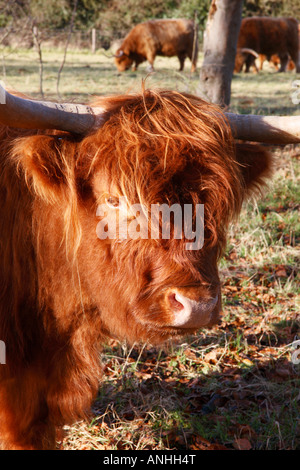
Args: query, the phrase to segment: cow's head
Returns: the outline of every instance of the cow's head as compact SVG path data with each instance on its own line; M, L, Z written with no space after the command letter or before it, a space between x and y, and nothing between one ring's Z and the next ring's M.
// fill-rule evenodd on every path
M115 55L115 63L119 72L122 72L127 70L130 69L133 63L133 60L128 50L123 49L118 49Z
M239 48L236 53L234 71L236 73L240 73L242 70L244 65L247 64L248 68L253 65L255 64L255 60L259 57L258 53L252 49L248 48Z
M83 298L98 311L102 318L104 332L133 340L139 339L154 341L212 325L217 321L221 307L220 283L217 263L226 243L226 232L229 222L238 214L247 192L262 176L268 167L268 158L262 150L253 151L250 145L242 152L236 147L229 127L219 109L195 97L167 91L161 92L145 91L142 95L106 98L105 104L111 116L103 127L78 141L68 136L37 136L29 138L26 145L22 142L16 152L37 194L49 204L59 205L69 247L73 246L74 275L79 276ZM177 207L182 220L167 212L163 223L152 217L152 207L158 207ZM196 210L204 205L204 221L201 213ZM253 160L249 168L247 161L249 155ZM162 234L167 225L171 231ZM203 227L204 242L201 237Z
M267 174L270 166L268 153L255 145L235 143L231 134L241 139L284 144L300 142L299 119L291 117L224 115L219 108L192 96L169 91L145 91L139 95L103 98L90 107L35 102L18 98L6 93L6 104L0 106L0 121L10 126L45 129L60 129L71 133L51 131L39 135L29 130L31 136L14 140L11 156L25 173L25 180L35 195L34 209L39 206L39 217L35 219L34 231L39 244L48 243L51 247L53 259L66 241L67 257L60 252L61 268L70 276L70 286L80 286L77 303L79 309L89 305L90 313L102 317L102 332L134 340L160 340L176 334L182 334L216 322L221 308L220 286L217 262L225 246L227 225L239 213L243 200L252 189L259 187ZM160 236L152 237L147 230L153 226L148 217L151 205L178 205L184 215L186 204L191 208L187 221L177 223L172 216L168 221L171 237L162 237L164 225L154 224L154 232ZM187 249L195 241L191 235L199 220L197 210L199 205L204 205L204 243L194 249ZM110 233L111 220L118 220L112 231L113 236L103 237L103 219ZM134 226L133 236L124 236L124 226ZM51 218L54 229L48 237L47 230ZM41 218L44 222L44 231L38 228ZM140 214L134 210L135 204L139 205ZM79 136L88 130L88 137ZM46 268L48 259L41 260ZM137 236L138 231L149 236ZM141 229L135 228L138 220Z

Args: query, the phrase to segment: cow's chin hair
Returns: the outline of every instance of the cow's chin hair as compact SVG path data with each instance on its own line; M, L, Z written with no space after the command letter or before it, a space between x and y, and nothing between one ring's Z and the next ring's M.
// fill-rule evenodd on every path
M126 322L116 321L116 324L104 327L107 336L121 340L125 340L131 345L135 343L153 345L159 345L171 339L179 339L182 337L195 334L203 329L210 329L217 324L220 318L220 304L218 304L212 312L209 323L197 328L193 328L173 327L169 325L145 320L145 315L140 311L132 312L125 314L126 318Z

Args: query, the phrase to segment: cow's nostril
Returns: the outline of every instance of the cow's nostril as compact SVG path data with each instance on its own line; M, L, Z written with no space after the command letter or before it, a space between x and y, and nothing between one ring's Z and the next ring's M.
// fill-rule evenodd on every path
M184 309L184 305L178 300L177 301L176 295L178 294L174 293L170 293L168 296L168 299L171 309L177 311L175 310L180 310Z
M218 295L209 298L201 297L198 301L188 296L182 294L184 293L176 291L172 291L167 294L167 300L170 308L173 314L172 325L177 327L192 328L197 328L209 324L211 317L213 311L217 305L218 301Z

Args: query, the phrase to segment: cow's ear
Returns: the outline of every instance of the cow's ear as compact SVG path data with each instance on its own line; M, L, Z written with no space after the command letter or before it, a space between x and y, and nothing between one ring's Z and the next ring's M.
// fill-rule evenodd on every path
M269 151L260 145L244 143L236 143L236 158L239 165L242 176L246 189L246 193L249 193L254 190L261 188L272 173L272 157Z
M127 58L130 54L130 51L128 46L125 45L123 49L122 48L123 55L127 56Z
M13 156L18 166L24 171L27 184L34 190L36 194L49 201L54 201L60 198L68 185L68 179L72 174L71 165L72 157L74 156L72 143L63 137L42 135L28 137L19 139L14 146L13 152Z

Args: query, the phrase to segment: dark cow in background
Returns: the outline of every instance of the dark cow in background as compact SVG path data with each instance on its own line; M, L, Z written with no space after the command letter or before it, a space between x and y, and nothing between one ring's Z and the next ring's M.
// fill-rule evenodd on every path
M106 337L155 343L214 324L218 321L221 305L220 283L217 264L225 246L227 225L239 212L243 201L251 191L259 188L270 169L270 156L265 149L252 144L236 144L227 119L219 108L193 96L170 91L143 90L141 94L100 98L92 107L35 102L6 93L0 108L0 241L0 339L6 344L6 364L0 364L0 440L3 449L46 449L55 447L56 428L84 417L98 389L101 367L99 350ZM119 224L136 221L128 206L139 204L147 214L151 204L175 204L184 209L186 203L192 208L191 216L194 224L197 204L204 204L204 242L201 249L186 250L186 238L118 237L102 238L98 236L99 214L96 209L101 205L112 220L118 215ZM239 127L240 116L228 115L235 135L249 140L256 127L260 140L279 139L284 126L283 142L299 141L299 133L293 141L290 130L271 117L272 126L266 125L260 116L245 116L246 122ZM141 231L149 229L147 218Z
M269 61L272 55L277 54L280 60L280 67L279 72L285 71L290 57L295 64L297 74L300 72L299 42L298 35L298 23L296 19L292 18L253 17L249 17L242 20L237 46L237 53L235 67L235 72L240 72L245 63L247 73L250 68L255 62L256 54L264 54ZM245 48L254 51L245 54L243 51Z
M198 40L197 29L193 21L184 19L163 19L161 20L152 20L139 24L133 28L125 38L119 49L116 51L115 58L116 65L119 71L124 71L130 68L134 63L134 70L141 63L147 60L152 70L154 62L156 56L164 56L168 57L177 56L180 63L180 71L184 70L184 63L187 56L192 62L191 70L193 73L196 69L198 54Z

